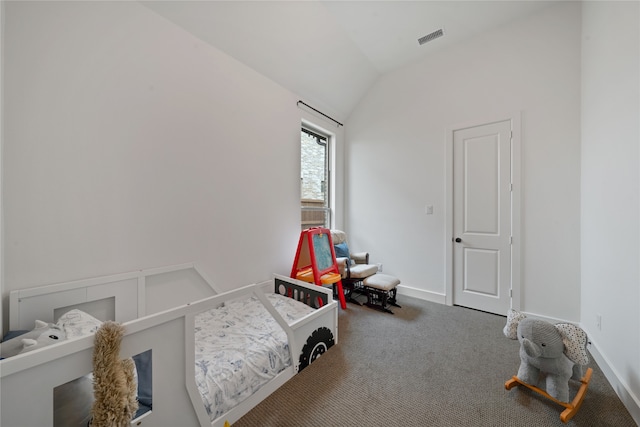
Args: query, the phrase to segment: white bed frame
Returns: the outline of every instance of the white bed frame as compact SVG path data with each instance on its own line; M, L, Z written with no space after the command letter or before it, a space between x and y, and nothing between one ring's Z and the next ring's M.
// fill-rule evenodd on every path
M300 355L307 340L317 328L325 327L332 331L334 339L338 343L337 306L329 289L277 275L272 281L247 286L220 294L195 264L191 263L13 291L10 295L10 330L32 329L36 319L51 322L71 308L79 308L102 320L113 320L123 323L126 331L122 341L120 357L125 359L152 349L153 410L132 421L135 426L219 426L236 421L298 372ZM197 313L219 306L223 301L255 294L283 328L288 336L292 365L240 404L211 423L195 383L194 352L194 318ZM92 372L93 335L62 342L0 361L0 423L3 427L38 426L53 426L53 389ZM296 299L308 298L312 291L326 296L326 304L289 326L268 301L264 292L274 292L276 283L285 283L297 288L290 296Z

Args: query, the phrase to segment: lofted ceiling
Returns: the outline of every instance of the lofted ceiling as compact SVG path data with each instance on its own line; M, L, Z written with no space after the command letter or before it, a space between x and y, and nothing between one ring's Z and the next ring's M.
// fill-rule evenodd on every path
M219 49L296 94L306 102L341 120L345 120L356 105L379 76L425 58L432 53L548 6L557 0L518 1L451 0L445 1L409 1L393 0L361 1L337 0L259 1L169 0L165 1L142 1L141 3L205 42ZM423 45L418 44L418 39L439 29L444 29L444 35Z

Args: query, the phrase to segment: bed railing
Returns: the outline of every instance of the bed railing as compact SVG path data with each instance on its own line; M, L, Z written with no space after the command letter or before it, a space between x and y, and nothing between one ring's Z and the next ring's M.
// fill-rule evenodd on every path
M128 321L124 322L125 332L121 345L121 358L127 358L151 350L152 356L153 409L131 424L152 426L169 425L191 425L212 426L223 425L226 420L232 423L298 372L299 356L307 338L319 327L327 327L333 331L337 344L337 305L330 290L277 275L273 280L259 285L251 285ZM280 374L270 383L237 407L211 423L195 383L194 322L196 314L216 307L228 300L255 294L288 335L292 366ZM65 341L0 361L0 392L2 396L2 407L0 413L0 424L7 427L28 425L53 426L53 388L91 373L92 368L93 335ZM116 292L120 282L132 280L139 284L141 280L138 272L30 289L17 292L17 302L29 306L36 301L36 305L47 313L67 304L67 300L52 298L58 293L72 291L78 295L80 289L85 289L86 300L97 296L107 296L108 283L115 283ZM266 286L278 292L322 307L289 325L268 301L264 293ZM155 274L162 270L162 274L195 267L192 263L173 267L150 270ZM135 285L136 293L146 300L146 288ZM38 411L33 410L33 402L38 402ZM30 308L35 316L40 317L38 311ZM102 291L87 290L94 287Z
M35 319L53 323L58 311L87 307L84 311L93 311L94 316L101 320L114 320L121 323L145 316L179 304L221 293L220 289L208 279L207 275L193 263L186 263L177 265L139 270L130 272L12 291L10 291L10 330L28 330L33 328ZM171 284L182 288L180 294L162 298L151 294L160 294L167 293L166 277L171 277ZM189 287L183 287L181 281L188 282ZM148 292L149 288L155 288L159 291ZM176 277L181 274L186 277Z

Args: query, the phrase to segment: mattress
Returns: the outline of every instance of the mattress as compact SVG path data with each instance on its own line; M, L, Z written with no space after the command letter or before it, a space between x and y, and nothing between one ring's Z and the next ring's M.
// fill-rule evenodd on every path
M210 418L214 420L250 396L292 363L286 334L256 296L240 300L227 302L223 306L198 314L195 319L195 353L196 383ZM281 315L290 324L315 310L298 301L276 294L267 294L267 297Z

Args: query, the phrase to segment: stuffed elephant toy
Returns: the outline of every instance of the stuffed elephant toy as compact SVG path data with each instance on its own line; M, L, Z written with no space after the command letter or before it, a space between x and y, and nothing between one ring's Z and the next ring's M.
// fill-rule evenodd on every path
M507 323L503 331L506 336L511 339L518 339L520 343L520 356L521 362L517 375L518 379L532 385L537 385L541 374L546 374L546 392L551 396L561 402L569 402L569 379L580 380L583 375L583 366L589 363L589 358L586 350L587 340L587 335L582 329L575 325L566 323L553 324L545 321L526 318L525 315L514 310L508 310Z

